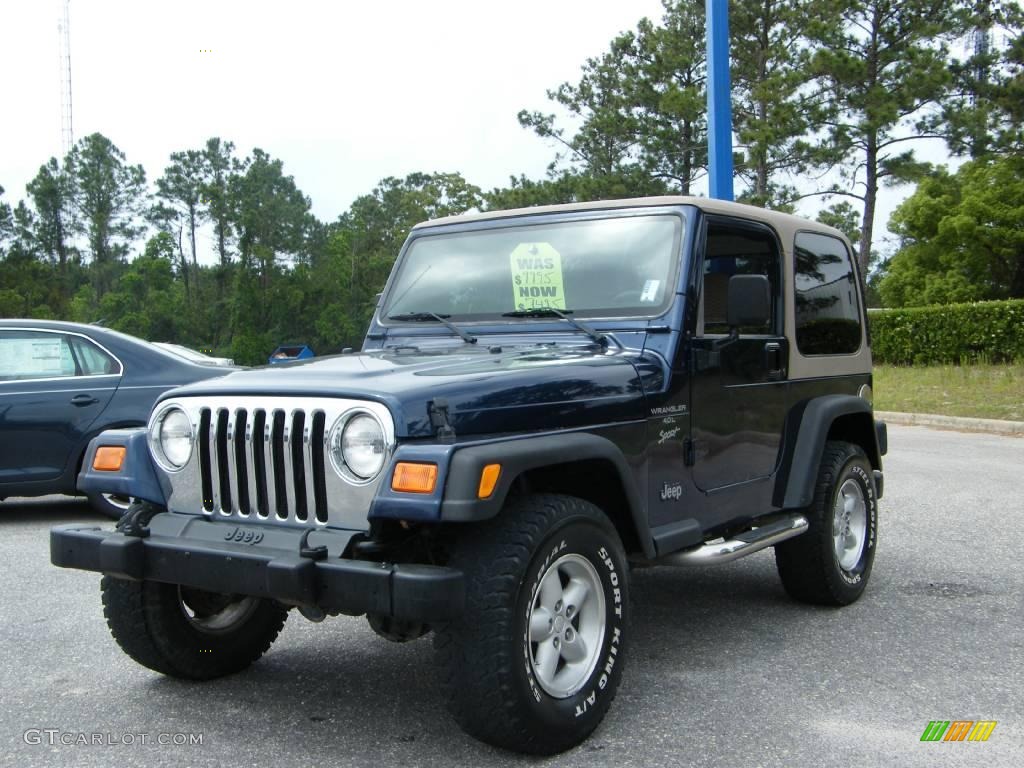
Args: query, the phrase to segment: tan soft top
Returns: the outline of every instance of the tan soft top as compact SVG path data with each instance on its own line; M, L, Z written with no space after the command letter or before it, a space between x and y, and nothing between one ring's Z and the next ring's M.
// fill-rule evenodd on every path
M706 198L681 196L659 196L653 197L543 206L446 217L418 224L414 229L421 230L438 226L492 220L510 219L540 214L624 209L629 208L690 205L708 213L731 216L765 224L778 234L783 253L785 317L785 333L788 339L795 339L794 244L797 233L801 231L811 231L836 237L843 241L852 255L852 247L843 233L829 226L793 215L738 203ZM789 378L793 380L825 375L835 376L871 372L871 360L866 336L862 330L862 342L859 350L855 354L808 357L801 354L796 344L790 343Z
M467 214L445 217L417 224L413 229L541 214L643 207L691 205L707 212L741 217L766 223L782 233L802 229L813 229L845 239L842 233L826 225L796 216L745 204L692 196L656 196L650 197L550 205Z

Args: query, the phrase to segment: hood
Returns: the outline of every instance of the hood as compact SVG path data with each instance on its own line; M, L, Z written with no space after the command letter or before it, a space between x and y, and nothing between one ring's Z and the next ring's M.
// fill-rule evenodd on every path
M432 437L428 403L441 397L448 402L450 424L458 436L576 427L646 418L644 393L660 390L664 375L661 365L635 351L555 343L548 343L508 348L464 346L437 348L399 347L246 370L173 390L164 396L243 395L342 397L373 400L387 405L394 417L398 437Z

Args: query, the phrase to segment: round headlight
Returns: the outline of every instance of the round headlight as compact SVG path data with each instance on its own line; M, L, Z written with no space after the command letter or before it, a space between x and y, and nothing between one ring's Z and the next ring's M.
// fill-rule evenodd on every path
M154 426L154 438L160 454L168 468L177 469L183 468L190 458L194 441L194 435L189 417L181 408L171 407L161 414L157 422Z
M335 466L345 474L345 470L357 481L366 481L376 476L382 470L386 456L386 441L384 432L377 419L366 413L359 413L346 420L342 429L335 429L331 441L331 453Z

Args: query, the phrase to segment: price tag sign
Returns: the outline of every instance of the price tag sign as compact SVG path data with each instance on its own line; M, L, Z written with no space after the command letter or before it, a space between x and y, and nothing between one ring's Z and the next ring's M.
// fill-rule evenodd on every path
M7 377L48 376L57 376L66 375L73 372L73 363L68 352L67 366L65 365L63 344L59 338L31 339L31 338L0 339L0 375Z
M510 262L513 286L513 302L516 310L525 310L547 308L566 309L565 295L560 254L548 243L521 243L510 253Z

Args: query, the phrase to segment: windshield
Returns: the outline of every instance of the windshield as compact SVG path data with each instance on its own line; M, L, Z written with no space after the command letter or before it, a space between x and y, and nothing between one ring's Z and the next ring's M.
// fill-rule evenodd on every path
M673 281L682 233L682 220L676 215L659 214L512 227L455 234L420 237L412 242L391 287L381 318L429 312L463 320L483 320L501 317L504 313L547 308L572 311L575 317L656 316L667 306L674 292Z

